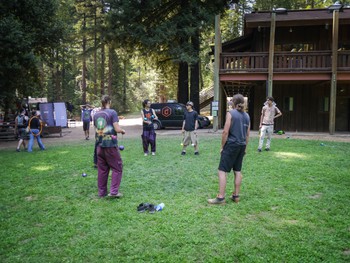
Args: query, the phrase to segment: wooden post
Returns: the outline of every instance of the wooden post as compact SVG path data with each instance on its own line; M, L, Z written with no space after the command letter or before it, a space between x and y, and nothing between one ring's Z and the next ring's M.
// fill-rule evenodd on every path
M270 33L269 52L268 77L267 94L268 96L272 96L273 90L273 69L274 51L275 35L276 17L276 13L273 11L271 14L271 20Z
M336 110L336 106L337 84L337 70L338 50L337 52L338 46L338 41L339 19L339 10L333 10L333 21L332 42L332 73L331 82L330 97L329 128L329 132L332 136L335 132Z
M220 15L216 15L215 18L215 39L214 66L214 102L220 101L219 100L219 91L220 87L219 76L220 62L221 46L221 42L220 21ZM213 117L213 131L217 131L219 126L218 121L219 119L218 114L220 114L220 103L219 105L219 109Z

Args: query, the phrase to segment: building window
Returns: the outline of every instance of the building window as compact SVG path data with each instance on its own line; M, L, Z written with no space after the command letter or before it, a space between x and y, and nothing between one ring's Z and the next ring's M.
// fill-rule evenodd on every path
M329 97L322 97L321 99L320 97L319 104L319 112L328 112L329 110Z
M285 97L284 100L284 111L287 111L292 112L294 109L294 98L292 97Z

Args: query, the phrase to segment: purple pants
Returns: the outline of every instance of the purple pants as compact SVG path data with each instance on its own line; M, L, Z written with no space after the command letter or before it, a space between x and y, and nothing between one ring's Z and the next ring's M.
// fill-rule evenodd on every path
M151 152L156 152L156 134L154 130L149 130L151 131L143 131L143 134L141 136L143 144L143 147L144 153L148 153L149 143L151 146Z
M110 194L115 195L118 193L122 177L123 164L122 161L119 150L115 147L105 148L98 146L97 149L97 155L98 177L98 196L102 197L107 195L107 187L109 171L112 170L112 175L110 189Z

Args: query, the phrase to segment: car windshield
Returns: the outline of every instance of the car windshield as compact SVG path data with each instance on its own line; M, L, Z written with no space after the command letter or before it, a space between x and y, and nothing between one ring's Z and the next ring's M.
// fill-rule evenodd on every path
M184 113L184 108L180 106L179 106L175 108L175 115L183 115Z

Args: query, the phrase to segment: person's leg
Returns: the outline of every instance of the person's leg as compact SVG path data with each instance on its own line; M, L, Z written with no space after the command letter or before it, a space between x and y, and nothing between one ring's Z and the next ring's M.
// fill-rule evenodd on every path
M261 150L263 146L264 138L265 138L266 130L268 126L263 125L260 130L260 136L258 150Z
M233 167L234 175L234 185L232 194L231 198L234 202L238 203L239 201L240 188L243 176L241 172L243 161L243 159L245 154L245 150L246 146L241 146L238 151L237 157L235 163Z
M268 127L266 133L267 131L267 134L266 149L270 149L271 141L273 130L273 125L269 126Z
M219 193L217 197L219 198L223 198L225 197L226 181L227 181L226 177L227 173L223 171L219 170L218 171L219 187Z
M34 140L34 136L32 132L30 132L29 135L28 150L27 148L28 152L32 152L32 149Z
M45 150L45 147L43 143L42 142L41 137L39 133L39 131L37 135L38 136L36 136L38 144L41 150Z
M191 141L190 132L186 131L184 133L183 146L182 150L182 154L186 153L186 149L189 144Z
M115 148L107 148L105 149L106 155L106 161L111 169L112 170L112 174L110 190L110 194L113 196L117 195L119 193L119 189L122 178L123 165L119 150Z
M143 147L143 150L145 155L148 154L148 135L147 131L143 131L143 134L141 135Z
M241 171L234 171L234 184L233 195L238 196L239 196L241 183L242 181L242 175Z
M23 141L24 140L20 138L18 142L18 144L16 148L16 151L20 152L18 151L20 151L20 147Z
M22 139L22 144L24 148L25 150L26 148L26 144L25 139Z
M150 142L152 155L154 155L156 151L156 134L154 130L150 132Z
M107 185L108 181L109 167L106 161L105 160L105 155L104 150L103 148L98 146L97 149L98 172L98 182L97 180L98 188L98 195L101 197L103 197L107 195Z
M196 132L191 132L191 140L193 145L194 143L194 150L195 154L198 154L199 150L198 144L198 140Z
M95 144L93 157L94 167L97 168L97 149L98 143L96 140Z

